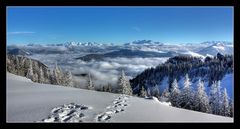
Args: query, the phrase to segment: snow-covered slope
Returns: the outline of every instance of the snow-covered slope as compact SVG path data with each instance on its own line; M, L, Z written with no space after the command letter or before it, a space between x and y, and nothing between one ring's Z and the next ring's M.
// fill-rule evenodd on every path
M26 78L7 73L7 122L54 122L52 121L61 122L233 122L233 118L224 117L182 109L175 108L154 100L128 96L124 95L93 91L86 90L52 85L34 83L26 79Z
M117 115L113 118L112 117L112 121L116 121L122 120L122 122L229 122L233 121L233 119L220 116L218 116L210 114L202 113L194 111L177 108L165 105L153 100L144 99L140 98L136 98L129 100L130 105L131 104L125 112L121 114Z
M7 122L29 122L40 121L43 119L47 118L53 108L60 106L64 104L74 103L79 104L83 104L89 107L93 107L93 109L88 111L86 116L85 121L93 121L95 115L101 113L105 107L106 107L111 103L114 98L117 98L118 94L114 94L87 90L53 85L33 83L34 82L27 82L26 78L7 73Z
M204 56L200 54L190 51L187 51L182 53L179 55L184 55L188 56L199 57L204 58Z
M216 53L220 53L224 55L227 54L232 55L233 53L233 45L226 45L222 43L216 43L199 51L198 53L203 55L207 55L207 54L215 56L216 55L218 54Z

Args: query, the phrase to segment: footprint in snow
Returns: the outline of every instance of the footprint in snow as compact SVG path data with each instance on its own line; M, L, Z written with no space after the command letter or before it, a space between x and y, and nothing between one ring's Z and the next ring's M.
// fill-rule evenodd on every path
M98 115L97 116L97 122L106 122L110 120L113 116L114 115L118 113L123 112L125 109L127 105L128 107L127 100L130 97L127 95L121 95L116 99L114 100L112 105L106 107L106 111Z
M48 117L48 118L42 120L42 122L82 122L84 117L85 117L85 116L84 112L89 109L91 109L92 108L84 105L81 105L73 103L69 103L71 104L65 104L61 106L53 108L51 111L51 113Z

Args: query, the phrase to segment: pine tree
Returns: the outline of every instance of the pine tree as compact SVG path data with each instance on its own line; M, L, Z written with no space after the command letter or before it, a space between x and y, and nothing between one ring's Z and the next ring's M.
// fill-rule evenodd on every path
M217 94L216 96L217 92L217 88L216 84L217 86L216 81L213 81L211 86L210 89L210 95L209 99L210 103L209 101L211 109L213 114L216 114L217 108L218 103L216 99L218 98L216 98Z
M230 117L233 117L234 108L233 104L233 100L232 99L229 103L230 113Z
M65 85L68 86L73 87L73 82L72 73L69 71L67 71L65 77L64 76L65 81Z
M87 85L87 89L92 90L96 89L95 88L92 80L91 77L90 72L88 75Z
M52 72L52 84L59 85L59 79L57 71L54 69Z
M9 66L11 62L8 55L6 55L6 64L9 64Z
M15 63L16 69L16 74L19 74L20 68L20 63L18 57L19 56L15 56L16 60L16 65Z
M6 58L6 64L7 68L6 66L8 72L15 73L14 71L13 64L10 62L12 62L9 55L7 53Z
M221 107L222 107L221 111L221 115L226 116L230 116L231 113L230 112L229 100L229 96L228 96L226 88L224 88L223 97L222 96L223 102Z
M151 94L151 91L149 87L147 89L147 96L149 97L153 96Z
M102 91L105 92L106 92L105 86L102 86Z
M57 83L56 76L57 78L56 73L54 69L52 70L50 70L49 73L50 73L49 76L50 84L52 84L56 85Z
M107 88L107 92L112 92L112 86L109 82L108 84Z
M179 97L181 92L180 92L177 81L175 78L174 81L172 83L171 88L172 86L170 94L170 99L171 105L176 107L180 107L179 102Z
M158 98L160 97L160 93L159 90L158 85L156 85L153 87L152 94L152 95Z
M33 72L32 61L33 60L29 59L29 66L28 71L26 77L32 80L33 82L35 80Z
M60 85L62 84L62 77L63 79L62 75L63 77L62 72L60 68L57 64L57 61L55 64L55 67L53 71L53 82L54 80L53 84Z
M119 88L119 93L125 94L128 95L132 95L132 91L131 86L129 81L125 75L124 71L122 70L121 74L118 81L118 85L120 89Z
M220 115L222 102L221 101L221 92L220 81L214 81L211 86L210 93L210 97L209 101L210 99L210 104L213 115L214 114Z
M209 98L206 93L205 90L204 84L202 80L201 82L200 78L197 85L197 91L194 98L195 98L194 101L194 106L195 106L194 110L208 113L211 113L211 108L209 104Z
M221 113L222 103L223 105L222 97L221 84L220 86L221 82L219 79L217 82L217 98L218 102L217 100L218 104L218 108L217 113L219 116Z
M43 70L41 65L40 67L39 71L40 69L39 74L39 83L44 83L44 75Z
M183 91L181 93L179 103L180 101L180 106L183 108L192 110L193 108L193 102L194 94L192 89L190 80L188 76L188 74L186 74L185 77Z
M36 72L34 75L34 82L38 82L39 81L38 76L38 74Z
M147 93L143 86L142 87L140 93L141 98L142 97L146 97L147 95Z
M48 68L46 72L48 73L46 73L45 82L47 83L51 83L51 79L50 78L51 74L49 69Z
M161 96L161 100L167 102L169 102L170 97L170 93L168 88L164 89L164 90Z

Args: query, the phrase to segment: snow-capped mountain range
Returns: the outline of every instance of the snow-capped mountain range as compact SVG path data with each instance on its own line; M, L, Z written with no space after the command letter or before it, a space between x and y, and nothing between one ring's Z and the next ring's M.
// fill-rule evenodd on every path
M221 41L207 41L202 43L194 44L187 43L182 45L166 44L163 43L150 40L137 40L130 43L126 43L121 45L110 43L112 44L106 44L94 42L70 42L55 44L49 44L45 45L39 44L30 44L22 46L18 46L16 45L12 46L8 46L7 49L8 53L15 54L15 55L20 54L21 56L22 51L29 54L24 54L26 55L30 55L35 53L39 54L42 53L47 54L68 53L76 53L76 54L80 52L93 53L106 53L114 51L118 51L124 49L128 50L146 52L167 53L172 52L176 53L180 55L188 55L200 57L211 56L215 56L217 53L233 55L233 45L231 42Z
M116 44L112 43L105 43L89 42L81 42L69 41L64 43L50 44L45 45L48 46L63 46L67 47L72 46L116 46ZM121 46L130 46L134 45L133 46L137 45L150 46L154 45L157 46L169 45L171 44L167 44L162 42L150 40L137 40L127 43L125 43ZM186 43L183 45L207 45L209 46L215 44L234 45L233 44L232 42L224 41L204 41L206 42L198 43ZM28 46L43 46L40 44L29 43L29 44L26 45Z

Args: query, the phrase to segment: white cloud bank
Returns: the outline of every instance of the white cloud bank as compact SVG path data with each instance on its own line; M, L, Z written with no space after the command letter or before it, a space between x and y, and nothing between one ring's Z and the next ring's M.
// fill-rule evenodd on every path
M111 85L116 85L121 70L124 70L129 79L130 79L134 77L146 69L152 67L154 67L166 61L169 58L125 58L121 57L115 58L107 58L106 57L104 61L97 61L93 60L89 62L73 59L78 55L58 54L54 54L50 55L36 55L32 57L41 61L52 68L54 67L55 61L64 69L70 70L73 74L84 74L91 73L91 74L96 85L105 85L109 83L113 84ZM87 83L83 82L83 77L79 77L79 83L83 88L86 84Z

